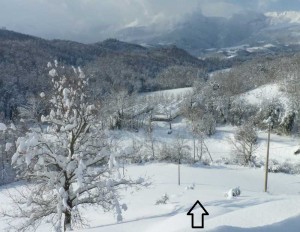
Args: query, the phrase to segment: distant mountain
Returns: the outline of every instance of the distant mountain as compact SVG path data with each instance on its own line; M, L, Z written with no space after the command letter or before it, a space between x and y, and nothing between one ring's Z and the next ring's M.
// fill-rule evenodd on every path
M282 12L269 12L265 13L265 15L269 20L270 25L274 25L289 24L300 24L300 12L296 11L284 11Z
M233 15L231 18L207 17L199 13L195 13L187 17L172 28L165 31L156 31L154 26L146 27L137 27L125 28L117 33L116 37L124 40L142 44L173 44L188 51L192 54L198 56L203 55L207 49L216 48L232 47L247 44L251 46L255 46L262 43L287 44L299 43L300 27L300 12L271 12L263 14L251 12Z
M6 30L0 30L0 59L1 81L5 80L12 83L20 76L21 80L28 76L40 75L33 72L42 69L46 66L47 62L55 59L66 65L82 66L86 66L91 63L102 58L115 57L123 57L130 56L138 59L142 57L145 61L157 66L157 72L171 65L178 65L203 67L203 62L184 51L174 46L147 48L139 45L123 42L113 39L109 39L102 42L91 44L84 44L72 41L54 40L47 40ZM157 73L152 73L153 77ZM126 58L123 62L126 63Z

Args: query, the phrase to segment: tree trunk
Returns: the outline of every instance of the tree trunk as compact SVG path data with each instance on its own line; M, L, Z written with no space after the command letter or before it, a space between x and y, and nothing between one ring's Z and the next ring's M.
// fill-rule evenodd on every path
M66 202L68 207L69 208L65 209L64 216L65 216L64 221L64 231L71 230L71 217L72 219L71 211L73 207L72 201L69 196L69 190L70 186L67 174L65 171L64 173L66 180L64 188L65 192L67 192L68 193L67 202Z
M63 214L65 214L64 223L64 231L71 230L71 212L69 210L65 210L67 211Z
M155 154L154 145L153 136L151 139L151 146L153 159L155 159Z

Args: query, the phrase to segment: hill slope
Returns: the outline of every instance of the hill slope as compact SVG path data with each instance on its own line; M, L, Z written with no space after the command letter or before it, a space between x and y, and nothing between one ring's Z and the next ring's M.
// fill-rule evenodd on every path
M138 87L137 82L145 83L149 78L153 79L161 72L168 67L177 66L198 69L203 69L204 62L192 56L183 50L173 46L153 48L146 48L139 45L127 43L112 39L93 44L84 44L71 41L53 40L47 40L6 30L0 30L0 112L4 113L4 116L11 118L12 109L21 104L24 104L27 97L33 94L35 95L42 91L48 91L49 79L47 73L46 66L49 61L57 60L62 65L68 65L81 66L87 75L92 75L95 79L93 87L101 94L103 87L107 91L118 82L118 88L124 88L130 91L136 90L143 91L145 87L142 85Z

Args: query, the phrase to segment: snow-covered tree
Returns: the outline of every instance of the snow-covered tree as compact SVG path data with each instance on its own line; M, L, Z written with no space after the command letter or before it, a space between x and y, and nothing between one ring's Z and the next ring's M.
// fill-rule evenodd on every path
M171 134L172 132L172 121L177 117L180 112L180 106L183 100L183 97L179 95L178 95L176 99L176 96L172 94L171 95L165 94L159 94L159 103L156 108L157 113L163 115L163 120L168 122L169 124L169 129L168 134Z
M182 162L186 162L191 163L192 158L191 155L190 150L191 152L191 147L190 147L185 139L179 135L177 135L175 140L172 143L168 144L162 144L162 146L160 150L159 159L161 161L170 161L176 163L177 163L178 171L178 185L180 185L181 180L181 176L180 171Z
M13 141L15 140L16 136L16 128L15 126L12 122L11 125L7 125L3 123L0 123L0 185L12 182L14 181L15 175L13 168L12 170L11 162L11 158L14 152L15 145L14 145Z
M239 164L245 165L249 164L254 161L254 153L257 148L257 134L254 127L251 123L247 123L238 128L236 132L235 131L234 139L230 140L233 146L233 151L236 159Z
M64 231L83 224L80 206L94 204L101 206L105 210L115 210L118 222L122 220L122 209L126 209L126 205L120 205L118 192L122 187L142 185L143 179L133 180L122 178L117 170L118 166L111 147L108 132L102 129L101 118L97 117L98 107L90 103L87 95L88 79L79 67L72 75L60 76L54 68L48 73L52 77L53 89L53 94L50 101L51 108L48 115L41 117L42 127L34 127L22 137L18 138L16 142L17 148L12 160L20 178L29 181L28 190L22 192L19 197L13 199L17 206L15 212L4 212L4 215L23 220L18 224L12 223L19 232L38 227L43 220L53 223L53 231Z
M48 106L49 105L47 99L45 98L45 94L43 91L38 97L32 96L28 98L27 102L28 103L17 108L18 112L18 116L23 120L30 124L38 122L41 120L41 115L45 114L46 110Z
M206 135L210 136L214 134L216 130L216 122L213 116L214 115L207 113L209 114L204 114L200 122L200 128L201 128L200 130L204 132Z

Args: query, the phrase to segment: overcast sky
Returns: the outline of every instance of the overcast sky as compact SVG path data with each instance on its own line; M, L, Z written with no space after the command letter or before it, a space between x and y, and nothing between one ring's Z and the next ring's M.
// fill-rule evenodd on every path
M95 42L101 40L105 37L111 36L113 32L124 27L157 24L163 26L169 26L175 23L186 15L193 12L198 11L208 16L220 16L229 17L233 14L247 10L251 10L263 12L267 11L300 10L300 0L0 0L0 27L6 27L7 29L51 39L55 38L75 40L85 42Z

